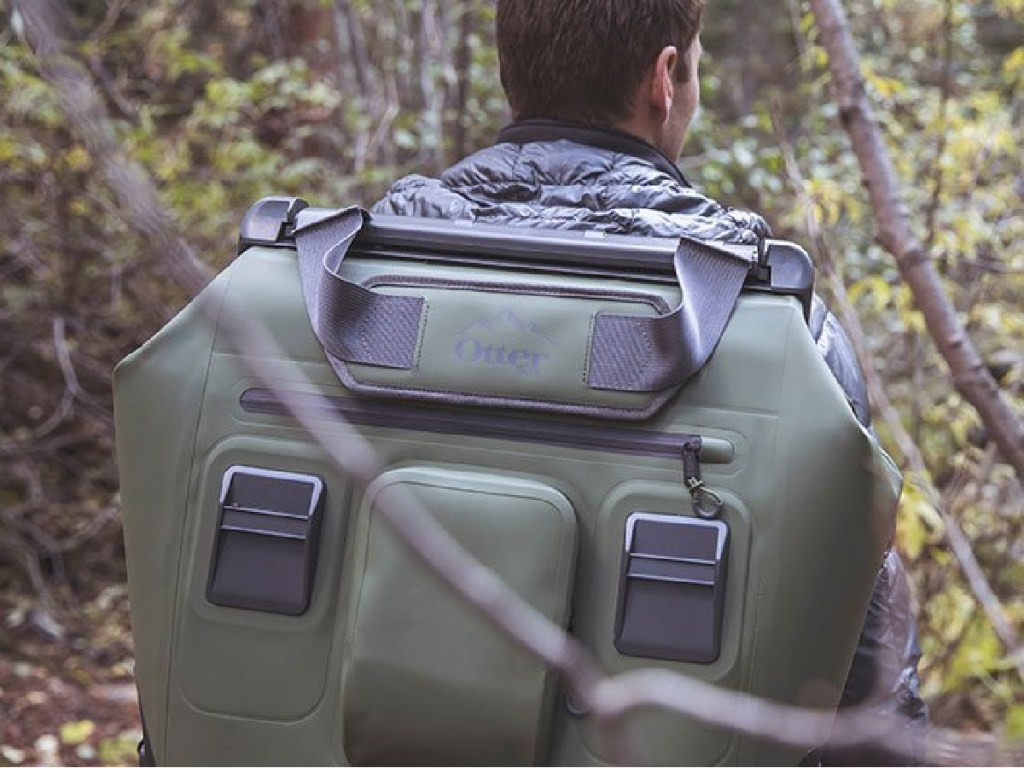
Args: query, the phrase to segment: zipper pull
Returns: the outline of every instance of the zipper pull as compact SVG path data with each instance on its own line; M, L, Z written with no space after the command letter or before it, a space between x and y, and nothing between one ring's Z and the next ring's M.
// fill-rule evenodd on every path
M687 437L682 446L682 451L684 475L684 483L692 498L694 510L698 516L707 519L711 519L719 517L724 507L724 503L718 495L706 487L701 478L699 459L703 440L698 436Z

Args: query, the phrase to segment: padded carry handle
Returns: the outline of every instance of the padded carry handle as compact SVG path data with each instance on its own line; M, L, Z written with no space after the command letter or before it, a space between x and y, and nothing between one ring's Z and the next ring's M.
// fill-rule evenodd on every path
M340 361L394 368L411 368L414 361L424 303L423 299L383 295L345 279L340 273L343 261L354 239L368 219L368 213L358 206L335 210L317 209L300 212L294 234L298 252L303 293L314 332L327 353Z
M595 319L590 345L587 384L593 389L627 392L657 392L682 384L708 361L722 334L753 262L734 253L705 242L681 238L674 256L674 267L682 297L680 305L670 313L655 317L599 313ZM362 207L340 209L306 209L297 214L294 235L298 253L303 292L314 331L334 365L336 361L408 370L414 365L424 309L423 298L378 294L341 276L341 266L349 248L370 216Z

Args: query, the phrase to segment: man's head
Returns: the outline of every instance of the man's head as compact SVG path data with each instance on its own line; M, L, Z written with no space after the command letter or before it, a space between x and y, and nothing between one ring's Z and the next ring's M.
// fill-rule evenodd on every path
M497 39L502 83L516 119L544 117L618 127L649 141L674 159L680 154L686 130L696 110L698 98L697 67L700 52L699 33L706 0L499 0L497 8Z

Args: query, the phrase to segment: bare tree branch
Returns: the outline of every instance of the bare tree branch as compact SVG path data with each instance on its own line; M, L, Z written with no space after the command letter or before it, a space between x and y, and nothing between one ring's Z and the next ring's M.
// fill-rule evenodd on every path
M854 45L845 13L838 0L811 0L811 7L827 54L842 123L849 134L869 192L876 219L878 240L895 258L899 271L910 288L931 335L951 371L955 386L974 407L1000 449L1005 460L1015 468L1019 484L1024 485L1024 421L1014 410L977 353L943 287L941 279L920 242L912 232L899 181L867 97L858 54Z
M784 138L776 109L772 117L790 183L796 192L803 208L805 227L828 283L843 326L848 334L866 381L872 402L886 423L904 458L908 472L907 479L915 484L929 503L939 514L944 524L944 535L972 591L1004 645L1009 657L1014 660L1019 674L1024 681L1024 662L1019 637L978 562L969 540L934 485L921 452L903 425L898 413L888 397L867 345L865 332L847 294L844 283L820 225L815 204L810 195L791 146Z

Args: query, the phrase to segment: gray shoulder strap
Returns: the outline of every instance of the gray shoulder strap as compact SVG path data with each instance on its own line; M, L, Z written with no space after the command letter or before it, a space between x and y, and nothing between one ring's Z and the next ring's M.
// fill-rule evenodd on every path
M722 335L752 262L724 248L699 241L681 239L673 261L683 300L673 312L654 318L600 312L595 319L590 349L588 385L595 389L635 392L654 392L681 385L707 362ZM342 259L368 218L367 211L357 207L333 210L308 210L300 212L295 234L304 297L312 326L333 365L352 363L407 369L414 366L425 301L421 298L378 294L341 276Z

